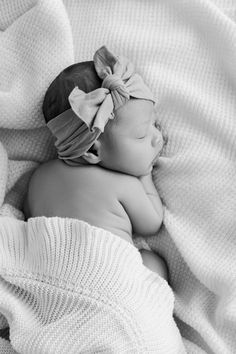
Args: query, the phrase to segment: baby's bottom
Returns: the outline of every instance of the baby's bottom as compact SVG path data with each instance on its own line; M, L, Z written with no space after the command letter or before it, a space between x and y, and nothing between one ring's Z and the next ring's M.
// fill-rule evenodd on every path
M168 272L166 264L164 260L158 255L151 251L144 249L140 249L139 251L141 255L143 260L143 264L152 271L157 273L166 280L168 280Z

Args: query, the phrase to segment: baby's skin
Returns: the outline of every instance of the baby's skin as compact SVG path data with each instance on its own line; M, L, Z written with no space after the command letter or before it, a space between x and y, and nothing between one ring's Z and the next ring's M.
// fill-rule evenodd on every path
M45 216L50 217L54 216L80 219L92 225L109 231L128 242L133 243L132 234L138 234L144 236L156 234L162 224L163 216L163 209L161 201L152 180L152 170L163 144L162 135L156 127L154 106L151 101L139 99L131 99L115 112L115 118L108 122L103 133L81 160L81 164L73 167L58 159L42 164L34 173L30 182L25 207L25 212L27 217ZM161 257L151 251L140 250L144 265L167 279L167 270L164 262Z

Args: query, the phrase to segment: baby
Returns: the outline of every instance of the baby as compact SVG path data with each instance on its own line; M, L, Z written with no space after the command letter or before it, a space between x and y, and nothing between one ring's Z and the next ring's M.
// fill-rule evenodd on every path
M109 231L130 243L135 245L131 235L138 234L143 236L157 233L162 223L163 215L163 210L161 201L152 180L151 172L163 146L163 140L162 135L156 124L153 95L140 76L134 72L133 65L125 58L115 56L104 46L96 51L93 62L87 62L75 64L63 70L51 84L45 96L43 107L44 116L48 126L55 138L55 144L58 154L58 159L43 164L36 170L31 179L25 206L26 217L44 216L49 217L53 216L74 218L82 220L92 225ZM167 279L167 270L163 259L146 247L141 247L140 252L145 266Z

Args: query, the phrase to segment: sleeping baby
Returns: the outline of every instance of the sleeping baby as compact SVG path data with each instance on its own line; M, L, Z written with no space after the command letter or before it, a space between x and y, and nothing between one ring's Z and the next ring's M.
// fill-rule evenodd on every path
M150 250L144 236L156 234L161 226L163 217L163 209L161 201L152 180L152 170L163 147L163 138L156 122L153 95L140 76L135 72L132 64L126 58L115 56L104 46L96 51L93 61L74 64L62 71L51 84L46 93L43 105L43 112L48 127L54 136L58 158L43 164L36 170L31 179L25 205L26 218L39 216L76 218L96 227L107 230L138 248L145 266L167 279L167 269L162 258ZM133 239L134 234L143 235Z

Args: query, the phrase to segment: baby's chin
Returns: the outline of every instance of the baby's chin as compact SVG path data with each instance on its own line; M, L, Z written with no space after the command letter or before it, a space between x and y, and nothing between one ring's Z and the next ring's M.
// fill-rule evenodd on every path
M109 170L109 169L117 172L133 176L138 178L146 175L150 174L153 168L153 164L152 160L149 164L145 164L141 166L137 166L136 164L133 166L119 166L115 164L114 166L114 164L111 166L103 164L100 163L99 165Z
M151 164L148 169L148 173L147 171L146 175L151 173L153 169L154 166L155 165Z
M139 178L145 176L145 175L149 175L152 171L153 167L153 164L149 164L147 167L139 170L131 171L131 173L129 173L135 177Z

